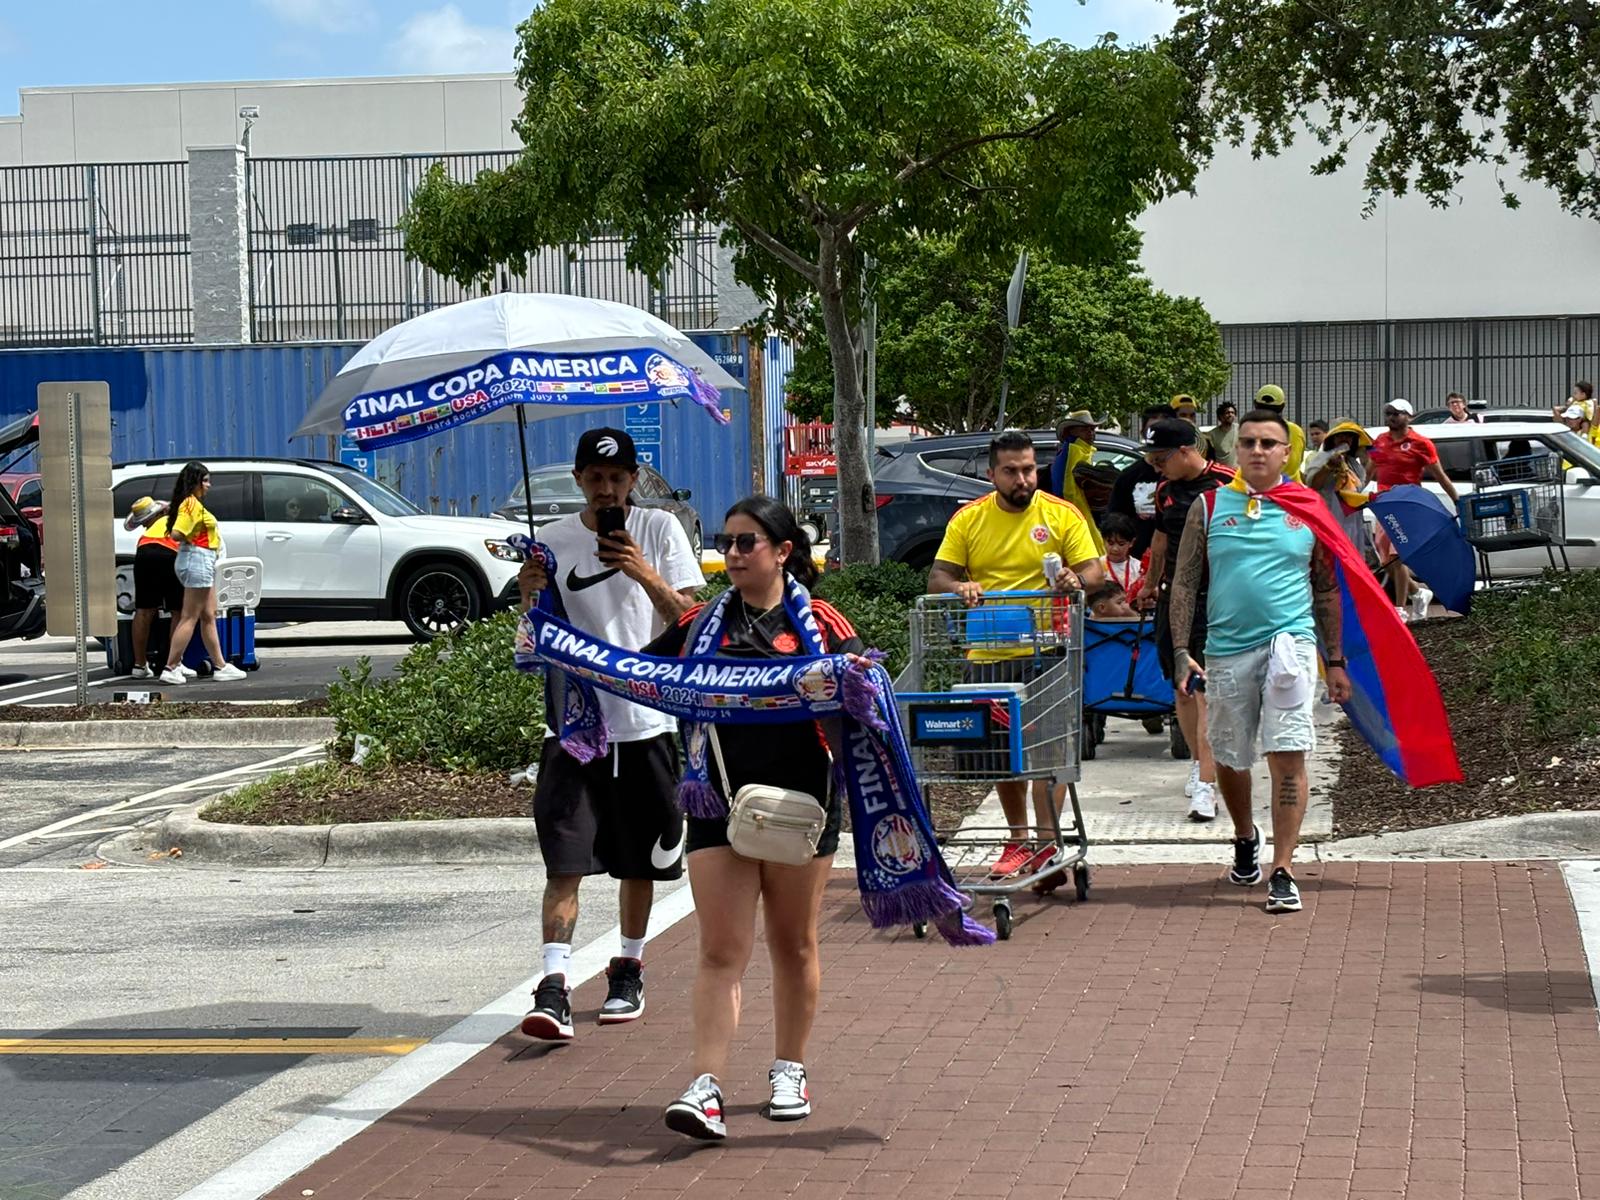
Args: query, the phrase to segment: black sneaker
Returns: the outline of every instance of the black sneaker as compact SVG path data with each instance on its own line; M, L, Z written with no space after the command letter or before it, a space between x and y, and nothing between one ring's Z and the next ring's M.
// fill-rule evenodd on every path
M599 1024L623 1023L637 1019L644 1011L642 964L635 958L617 957L610 960L607 972L609 984L607 997L598 1015Z
M709 1074L702 1074L695 1079L681 1097L666 1108L664 1116L667 1127L684 1135L703 1140L721 1140L726 1138L727 1132L723 1114L723 1098L717 1081Z
M1265 909L1270 913L1299 911L1302 907L1300 895L1296 881L1287 869L1281 867L1274 870L1269 880L1269 889Z
M571 1040L574 1036L569 990L563 974L546 975L539 983L534 994L534 1007L523 1018L520 1028L525 1035L544 1040Z
M1262 876L1259 860L1263 842L1263 838L1259 826L1254 826L1251 837L1234 839L1235 861L1227 876L1229 882L1241 886L1248 887L1260 883Z

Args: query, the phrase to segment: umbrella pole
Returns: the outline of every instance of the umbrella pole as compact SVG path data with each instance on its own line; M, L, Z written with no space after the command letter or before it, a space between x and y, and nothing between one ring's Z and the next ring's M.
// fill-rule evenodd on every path
M531 508L531 480L528 462L526 439L526 425L525 410L519 402L516 406L516 413L525 496L525 510L530 538L537 538Z

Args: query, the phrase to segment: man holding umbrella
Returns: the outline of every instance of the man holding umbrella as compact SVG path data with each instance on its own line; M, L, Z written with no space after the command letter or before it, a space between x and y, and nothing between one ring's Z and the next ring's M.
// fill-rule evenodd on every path
M601 1025L631 1021L644 1012L642 954L656 882L677 879L683 874L683 821L675 799L679 775L674 718L602 693L599 699L609 735L610 753L589 763L578 762L547 729L532 808L547 876L543 902L543 975L521 1029L531 1037L564 1041L574 1036L567 981L582 877L606 872L619 881L621 948L608 967L609 991L598 1018ZM586 509L540 528L539 538L555 557L555 577L538 561L526 562L519 577L523 610L533 607L535 594L552 586L571 624L617 646L639 649L675 622L691 606L704 578L681 526L669 512L629 504L638 476L637 452L629 434L616 428L586 430L577 443L573 474L586 500Z

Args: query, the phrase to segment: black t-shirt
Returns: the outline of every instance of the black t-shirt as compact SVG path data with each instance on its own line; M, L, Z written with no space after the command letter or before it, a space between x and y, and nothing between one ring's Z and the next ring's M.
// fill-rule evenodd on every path
M1175 576L1181 538L1192 504L1203 495L1229 483L1234 477L1233 469L1219 463L1207 463L1205 469L1192 480L1164 480L1156 491L1157 524L1167 539L1165 579L1169 581Z
M749 783L774 784L798 789L819 797L827 796L831 781L830 760L817 723L810 719L757 726L722 725L719 740L733 790ZM773 658L803 654L800 636L781 605L765 613L753 613L736 594L729 602L718 656L733 658ZM812 599L811 606L827 653L862 653L866 647L848 620L826 601ZM676 624L644 647L644 653L666 657L682 655L690 629L704 606L696 604ZM713 764L709 775L720 792L721 781Z

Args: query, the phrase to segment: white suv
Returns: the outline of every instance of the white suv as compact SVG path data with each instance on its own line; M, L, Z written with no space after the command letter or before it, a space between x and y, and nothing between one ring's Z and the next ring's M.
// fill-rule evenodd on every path
M261 621L400 619L420 639L432 638L515 600L520 558L505 539L518 528L499 518L466 518L427 514L397 492L340 463L280 459L205 458L213 483L205 504L217 517L228 556L259 558L263 563ZM118 561L132 560L139 534L123 530L122 519L141 495L168 501L184 460L157 460L119 465L112 472Z

